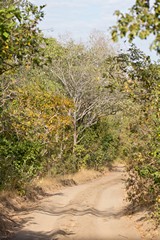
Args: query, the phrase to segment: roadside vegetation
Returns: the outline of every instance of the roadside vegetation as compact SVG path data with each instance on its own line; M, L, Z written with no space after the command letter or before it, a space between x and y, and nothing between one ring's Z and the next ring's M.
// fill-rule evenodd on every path
M61 176L65 174L75 173L82 169L93 169L101 172L107 166L111 166L116 159L121 159L126 163L129 176L127 181L128 197L135 207L145 206L151 211L158 223L160 219L160 162L159 151L160 129L159 124L160 116L159 112L160 78L160 63L151 62L150 58L143 53L133 45L127 53L121 52L114 49L111 43L103 34L96 32L91 34L88 44L76 43L71 39L61 42L52 38L46 39L38 28L38 24L43 18L43 5L39 8L27 1L0 1L0 133L0 190L14 190L21 195L25 195L28 183L36 178ZM156 37L156 49L158 41Z
M151 215L157 219L158 223L160 223L160 62L155 63L151 63L150 59L143 53L133 47L125 60L127 64L125 68L130 77L129 90L133 101L138 107L136 113L136 118L133 114L134 119L131 123L129 129L132 146L129 150L129 155L128 170L129 174L128 185L128 195L129 199L134 205L146 207L151 210ZM133 6L129 10L129 12L124 14L117 10L115 14L117 17L117 24L111 28L112 40L117 41L119 37L122 38L127 37L130 43L137 37L141 39L147 39L150 34L153 38L153 41L149 48L156 50L158 56L160 52L160 25L159 21L160 9L160 4L159 0L149 1L151 0L137 0Z

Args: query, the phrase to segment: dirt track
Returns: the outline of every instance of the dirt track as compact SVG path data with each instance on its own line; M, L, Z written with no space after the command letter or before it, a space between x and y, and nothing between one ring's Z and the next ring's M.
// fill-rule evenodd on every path
M88 183L77 186L68 187L44 199L36 209L30 213L24 216L24 221L26 222L21 230L11 240L36 240L40 239L65 240L126 240L142 240L140 233L131 219L126 213L126 208L127 204L124 200L125 190L124 192L123 175L123 167L119 167L106 176Z

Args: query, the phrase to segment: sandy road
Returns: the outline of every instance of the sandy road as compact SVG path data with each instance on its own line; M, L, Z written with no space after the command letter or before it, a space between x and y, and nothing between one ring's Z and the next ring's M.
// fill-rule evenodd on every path
M122 179L123 175L123 167L118 167L114 171L99 179L94 180L91 182L77 186L68 187L56 193L49 197L45 198L35 210L29 213L24 216L24 222L26 222L22 228L11 240L36 240L40 239L57 240L141 240L140 234L131 219L126 215L126 208L127 204L124 200L125 191Z

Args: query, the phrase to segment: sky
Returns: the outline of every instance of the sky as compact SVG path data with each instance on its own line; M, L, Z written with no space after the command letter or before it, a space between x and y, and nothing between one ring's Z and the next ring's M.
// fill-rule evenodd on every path
M45 16L43 20L39 26L42 30L46 36L58 38L60 36L70 34L73 39L77 41L82 41L86 42L90 34L95 30L100 31L110 37L109 28L115 24L117 18L113 14L115 10L119 10L125 13L135 2L135 0L31 0L31 2L37 5L41 5L45 4L47 5L44 10ZM134 42L144 53L150 56L152 60L158 60L158 56L156 55L155 51L150 51L149 47L153 39L154 38L150 37L146 40L142 40L136 39ZM120 42L120 47L126 50L130 45L122 39Z

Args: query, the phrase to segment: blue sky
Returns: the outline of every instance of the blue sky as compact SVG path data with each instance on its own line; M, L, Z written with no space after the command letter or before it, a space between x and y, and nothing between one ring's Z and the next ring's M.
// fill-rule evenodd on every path
M81 40L86 41L93 30L101 31L107 35L109 35L108 29L116 23L116 16L113 15L114 11L118 9L123 12L125 12L134 4L135 0L32 0L30 1L37 5L47 4L44 11L45 13L45 19L41 22L40 27L46 35L58 38L58 36L63 35L67 33L71 34L72 38L77 41ZM154 60L158 59L158 58L155 52L149 50L149 46L152 41L151 37L147 40L143 40L136 39L135 42L136 45ZM126 48L130 45L126 43L123 45L124 39L119 41L122 47Z

